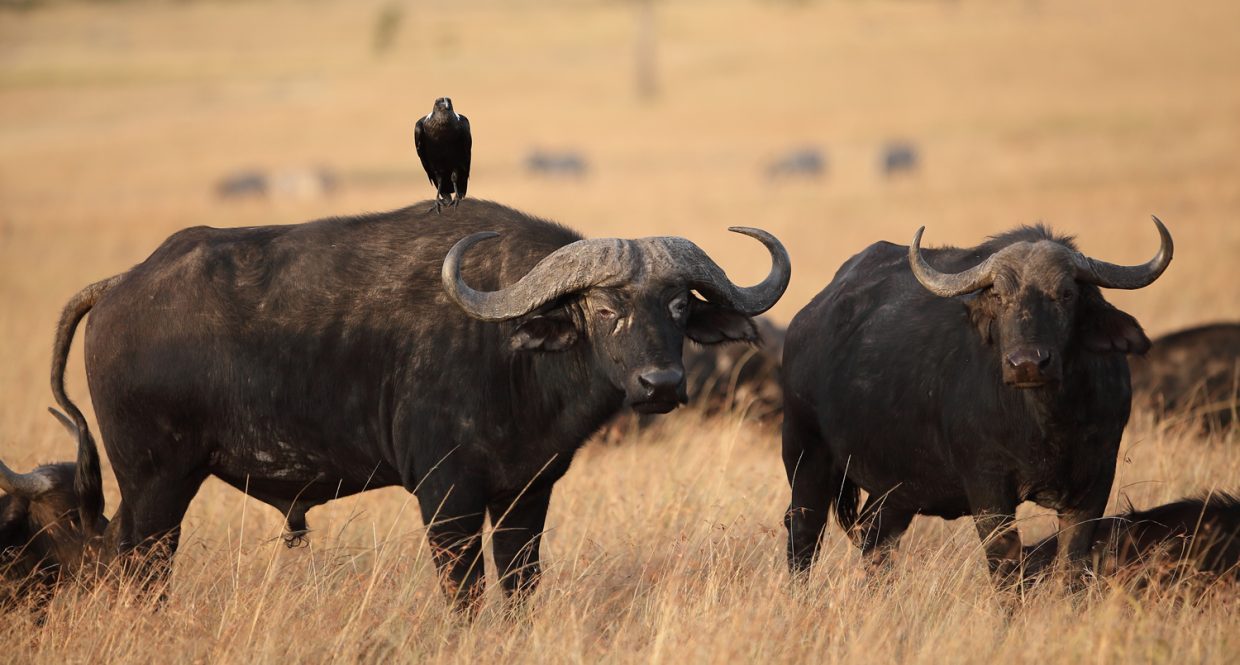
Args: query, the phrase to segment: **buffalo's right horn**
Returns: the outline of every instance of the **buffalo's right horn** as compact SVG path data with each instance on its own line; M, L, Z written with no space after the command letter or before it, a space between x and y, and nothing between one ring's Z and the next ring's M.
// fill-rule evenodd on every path
M35 472L23 474L14 472L2 462L0 462L0 489L10 494L27 498L34 498L55 488L50 478Z
M491 292L478 291L465 284L461 276L461 262L466 251L476 243L500 236L493 232L479 232L463 238L452 247L445 258L441 273L442 283L449 297L471 317L488 322L504 321L522 316L564 295L613 282L618 278L629 279L641 264L641 251L629 241L614 239L587 239L574 242L559 248L544 258L516 283L506 288Z
M959 273L943 273L930 266L921 253L920 244L925 227L923 226L917 231L909 248L909 260L912 271L919 282L928 290L941 297L953 297L973 292L990 285L993 281L992 270L993 255L978 265Z

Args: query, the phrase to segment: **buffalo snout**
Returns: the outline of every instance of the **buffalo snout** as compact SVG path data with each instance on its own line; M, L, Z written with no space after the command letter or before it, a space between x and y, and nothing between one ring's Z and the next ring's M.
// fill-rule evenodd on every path
M667 413L688 400L684 371L679 367L663 367L659 368L648 368L635 373L635 379L629 390L630 403L633 409L642 413Z
M1021 388L1039 387L1057 378L1053 351L1047 348L1035 347L1025 347L1016 350L1006 355L1003 370L1004 382L1009 385Z

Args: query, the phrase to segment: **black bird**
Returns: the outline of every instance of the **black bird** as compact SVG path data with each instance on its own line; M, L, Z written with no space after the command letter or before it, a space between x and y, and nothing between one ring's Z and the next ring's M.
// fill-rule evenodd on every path
M472 138L468 119L454 111L450 98L442 97L436 100L431 113L417 121L414 134L416 151L431 183L437 188L435 210L439 211L446 201L455 207L466 194L471 158Z

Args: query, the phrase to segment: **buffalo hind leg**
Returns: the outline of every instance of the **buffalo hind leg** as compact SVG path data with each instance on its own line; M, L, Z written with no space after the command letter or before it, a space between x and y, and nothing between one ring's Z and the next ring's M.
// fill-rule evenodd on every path
M541 574L540 557L540 544L551 494L551 487L549 483L545 488L532 489L521 495L492 501L488 508L494 529L492 539L495 562L505 596L515 605L519 606L536 588Z
M897 546L901 537L908 528L914 515L912 511L899 510L884 505L881 497L872 494L867 499L855 530L855 541L871 569L881 567L886 561L888 556Z
M797 423L795 418L787 417L783 425L783 459L791 491L791 500L784 517L787 534L787 558L790 571L794 576L809 572L817 556L833 500L833 492L838 492L845 482L843 476L835 472L824 442Z
M485 586L481 536L485 513L485 502L472 500L462 493L449 490L447 496L438 501L432 496L418 497L434 562L439 573L441 588L454 610L472 616L477 611Z
M172 558L178 548L182 518L206 476L197 474L192 477L157 477L135 485L123 484L122 491L124 509L120 516L125 521L118 545L126 572L140 580L147 586L153 586L165 580L171 570Z

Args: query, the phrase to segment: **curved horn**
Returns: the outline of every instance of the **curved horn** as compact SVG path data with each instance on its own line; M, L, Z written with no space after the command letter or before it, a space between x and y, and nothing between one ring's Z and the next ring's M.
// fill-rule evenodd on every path
M978 265L959 273L943 273L930 266L921 253L920 244L925 226L918 229L909 248L909 263L915 277L926 289L941 297L952 297L973 292L990 285L993 278L991 272L994 254Z
M23 474L14 472L2 462L0 462L0 489L10 494L30 498L36 497L53 489L52 481L44 475L34 472Z
M65 428L70 435L76 439L79 435L79 429L72 419L67 415L54 407L48 407L48 412L55 417L58 422Z
M559 248L544 258L516 283L499 291L485 292L475 290L464 283L460 274L462 257L475 243L500 236L494 232L479 232L463 238L454 245L445 258L441 273L444 289L452 300L473 318L491 322L507 320L522 316L563 295L606 283L618 277L627 277L633 274L639 264L640 252L630 241L611 239L580 240Z
M1077 272L1077 280L1106 288L1127 289L1139 289L1151 284L1165 271L1172 259L1174 248L1172 237L1166 227L1156 216L1151 216L1160 234L1161 245L1156 255L1147 263L1135 266L1122 266L1105 262L1076 253L1073 257Z
M757 228L734 226L727 230L751 237L763 243L771 256L772 266L766 278L758 284L750 287L740 287L731 282L724 271L708 255L695 245L687 241L676 259L681 265L677 268L686 275L692 287L699 290L710 299L715 300L741 314L752 316L765 312L778 302L789 284L791 273L791 264L787 251L779 240L768 232Z

